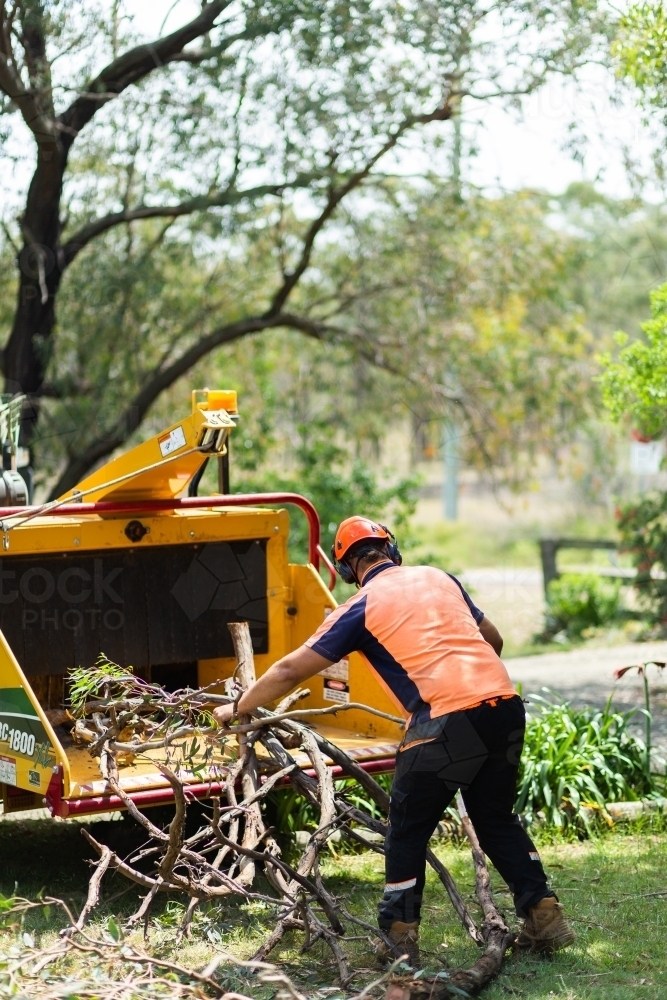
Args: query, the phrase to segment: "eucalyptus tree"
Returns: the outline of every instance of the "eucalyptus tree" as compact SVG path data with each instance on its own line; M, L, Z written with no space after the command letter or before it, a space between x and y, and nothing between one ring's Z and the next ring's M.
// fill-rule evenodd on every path
M527 191L492 199L432 178L427 184L386 183L384 203L376 199L364 211L339 209L337 239L321 243L294 296L294 316L317 335L305 338L299 330L267 330L225 345L201 360L190 373L196 384L228 384L241 391L243 418L234 446L234 481L291 488L300 476L302 484L332 476L356 457L376 467L388 447L400 449L406 418L432 428L451 418L462 428L465 462L523 486L532 469L531 456L570 442L593 409L590 377L596 345L572 293L591 250L586 241L551 225L555 199ZM42 471L51 477L69 455L81 455L98 436L96 421L108 424L133 399L147 372L160 366L162 355L212 322L221 311L248 316L260 307L274 267L274 233L259 220L255 237L234 244L235 252L212 258L204 268L190 241L162 234L162 227L127 241L119 231L92 245L87 258L97 278L91 288L81 260L74 265L60 299L60 332L49 375L60 388L60 398L44 401L49 415L38 435ZM157 400L141 431L158 431L183 404L188 390L184 377ZM286 240L300 232L300 223L285 212L281 229Z
M575 72L604 28L593 2L573 5L567 0L502 0L488 4L480 0L354 0L205 0L174 31L157 26L151 38L139 37L121 0L0 0L0 110L7 159L17 149L26 171L32 170L17 220L5 219L18 261L16 304L3 356L6 389L28 394L23 431L26 444L32 439L44 397L63 391L48 375L58 333L56 308L64 276L77 260L84 269L93 243L121 228L133 239L133 231L155 219L176 227L191 219L180 235L198 241L199 253L234 253L267 230L273 242L272 267L263 266L261 285L242 309L234 302L221 303L190 330L180 330L136 377L136 393L114 413L101 418L83 450L71 452L55 491L64 491L132 434L158 396L216 347L262 330L289 327L316 338L324 335L316 320L295 310L296 293L340 207L361 189L379 184L408 146L412 154L459 111L462 100L488 102L489 114L498 98L516 102L540 86L552 72ZM75 396L89 392L85 377L64 390Z

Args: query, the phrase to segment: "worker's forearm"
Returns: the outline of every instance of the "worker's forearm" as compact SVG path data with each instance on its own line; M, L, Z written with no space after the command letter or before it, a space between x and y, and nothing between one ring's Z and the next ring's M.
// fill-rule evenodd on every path
M480 631L486 642L490 644L498 656L502 654L503 642L502 637L493 623L485 616L479 624Z
M248 713L259 707L276 700L288 693L298 682L299 678L295 678L292 671L280 661L275 664L254 684L244 693L238 703L238 712L243 713Z
M248 713L261 706L281 698L301 682L314 675L332 662L304 645L303 645L271 666L265 674L243 694L238 704L238 712Z

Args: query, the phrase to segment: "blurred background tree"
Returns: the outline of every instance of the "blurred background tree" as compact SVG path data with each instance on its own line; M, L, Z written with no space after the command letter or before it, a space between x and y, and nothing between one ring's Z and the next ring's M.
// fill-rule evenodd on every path
M645 107L664 110L667 106L667 13L661 2L633 3L621 17L612 49L617 60L619 72L636 86Z
M115 383L86 424L87 437L73 429L53 492L65 491L134 433L161 394L219 346L259 331L289 327L316 339L334 335L297 310L297 291L304 277L315 283L313 254L340 240L341 210L363 189L361 204L371 202L407 146L433 159L446 133L421 129L456 115L462 100L519 102L555 73L574 73L606 38L607 26L596 5L510 0L491 7L469 2L396 4L391 0L341 5L333 0L209 0L189 23L148 40L137 36L121 2L91 5L80 0L10 0L0 6L0 106L6 163L17 149L34 151L34 174L23 179L24 206L7 225L18 263L14 309L3 357L6 388L28 392L23 439L31 444L44 398L62 397L76 423L98 377L87 370L91 344L77 345L79 330L58 300L70 284L69 303L79 303L77 322L95 313L107 380ZM167 287L179 273L192 277L189 293ZM123 348L108 347L104 327L114 328ZM155 329L157 295L170 304ZM126 292L135 277L140 307ZM128 344L121 326L136 323ZM135 382L133 395L125 394L128 375ZM134 357L120 356L129 345Z
M347 442L349 458L376 463L389 430L409 418L440 421L451 415L465 425L465 461L520 485L536 450L555 450L592 411L589 386L593 346L580 306L567 295L582 254L577 242L547 224L551 208L546 197L525 192L489 201L473 190L463 198L434 179L422 189L393 183L380 207L365 215L341 214L336 240L322 244L294 297L295 309L315 336L273 330L219 350L191 370L155 407L143 433L167 423L190 383L231 384L243 391L244 439L234 461L256 477L268 458L274 470L290 465L289 451L301 468L328 464L326 449ZM51 363L45 419L36 442L43 476L48 476L98 447L100 425L112 427L164 359L217 317L220 310L249 311L262 293L263 277L272 265L272 235L261 229L253 242L240 238L233 254L198 259L196 232L189 239L153 222L137 232L116 230L90 248L87 264L73 264L60 301L61 331ZM91 257L98 280L89 286Z
M138 431L128 422L121 435L131 441L161 429L182 407L191 384L227 384L242 391L243 421L234 455L236 484L303 476L306 467L348 469L354 459L374 468L383 483L402 479L380 459L388 435L407 421L416 430L453 418L461 421L463 461L518 489L528 481L536 454L553 456L583 435L590 442L603 433L597 398L590 385L597 352L608 344L621 310L629 330L638 331L646 297L667 257L661 207L606 199L589 188L571 189L559 199L529 190L494 198L432 178L418 184L387 180L371 202L340 213L330 238L318 247L294 297L294 311L309 331L268 330L215 348L158 397ZM118 227L98 240L71 267L60 294L59 323L42 404L45 412L34 445L43 486L112 445L120 414L127 414L144 385L187 345L207 335L223 310L229 318L255 310L274 265L275 231L267 222L268 210L256 210L253 226L229 235L222 250L199 223L143 222ZM12 273L4 268L0 311L11 314ZM299 222L285 211L280 224L286 239ZM609 448L600 446L600 462L610 458Z

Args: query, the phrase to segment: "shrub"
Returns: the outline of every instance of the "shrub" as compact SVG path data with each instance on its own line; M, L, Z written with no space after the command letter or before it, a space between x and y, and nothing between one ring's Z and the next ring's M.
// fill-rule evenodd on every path
M654 792L651 777L646 768L647 755L645 743L628 731L636 709L626 713L612 712L610 700L603 710L590 708L576 709L568 703L553 701L533 695L530 699L524 751L521 764L516 811L523 815L529 825L539 818L549 826L590 828L585 806L602 810L608 802L634 800Z
M620 582L592 574L564 574L557 579L550 582L547 592L546 635L551 637L564 630L570 637L579 638L585 629L608 624L618 616L620 601Z
M630 553L637 572L634 584L642 610L651 623L667 625L667 493L656 492L619 508L617 515L618 526L623 550Z

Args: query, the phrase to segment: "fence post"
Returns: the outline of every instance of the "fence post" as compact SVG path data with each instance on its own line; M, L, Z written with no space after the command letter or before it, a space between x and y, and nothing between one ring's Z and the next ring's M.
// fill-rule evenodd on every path
M559 575L557 569L556 560L556 556L559 546L559 540L555 539L541 539L539 540L544 585L545 597L547 593L549 583L553 580L557 579Z

